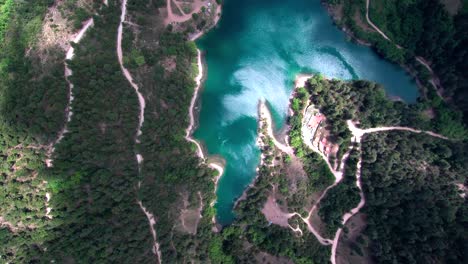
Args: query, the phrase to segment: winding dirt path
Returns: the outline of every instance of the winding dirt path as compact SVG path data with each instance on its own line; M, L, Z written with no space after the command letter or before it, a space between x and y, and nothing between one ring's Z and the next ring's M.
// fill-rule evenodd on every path
M366 19L369 25L371 25L374 29L375 30L387 40L390 41L392 40L376 26L369 18L369 10L370 0L366 0Z
M144 122L145 100L143 96L139 90L139 87L135 83L130 73L127 68L125 68L123 61L122 41L123 35L123 23L125 22L127 7L127 0L123 0L121 9L122 9L120 20L120 23L118 28L117 43L117 54L119 63L122 71L125 77L129 83L134 89L138 97L140 107L139 122L136 138L136 142L139 143L139 139L138 138L142 133L141 129Z
M418 56L415 56L415 59L429 71L431 75L431 79L430 82L435 89L438 96L444 100L445 101L446 99L442 96L444 89L442 86L439 78L427 62L427 60L422 57ZM370 0L366 0L366 19L369 25L371 25L373 28L375 30L383 37L387 40L395 44L398 49L402 49L403 48L399 45L395 43L383 32L370 20L369 15L369 10Z
M133 78L127 68L125 68L123 61L122 41L123 35L123 25L125 21L127 9L127 0L122 0L120 22L119 24L117 38L117 53L118 59L122 72L129 83L135 91L137 95L139 103L140 112L139 113L139 121L135 138L136 145L140 143L139 136L143 135L142 134L142 128L144 121L145 104L145 100L137 85L134 81ZM152 249L153 253L157 256L158 263L162 263L162 255L160 251L160 244L158 243L156 230L154 226L156 225L156 220L153 214L148 210L143 205L141 200L136 200L140 208L146 216L148 220L151 233L153 238L154 244ZM138 172L140 175L144 157L136 149L135 151L135 157L137 161L138 167ZM140 188L142 182L138 182L138 191Z
M47 167L53 167L53 161L52 156L55 151L55 145L61 142L64 136L68 131L68 124L71 120L73 114L71 105L74 99L73 92L74 85L70 82L69 78L72 74L72 70L68 67L67 60L72 60L75 54L74 48L71 44L65 56L64 67L65 68L64 73L65 79L68 85L68 100L67 105L65 109L65 118L66 120L62 129L58 132L56 140L51 143L46 154L46 158L45 162ZM88 29L94 25L94 20L91 18L84 22L84 25L76 35L74 35L72 42L78 44L84 36Z
M154 244L153 245L152 251L158 258L158 263L162 264L162 258L160 249L160 245L161 244L157 243L157 237L156 232L154 226L156 223L156 221L154 215L147 210L143 205L141 201L138 200L137 202L141 210L143 211L146 216L148 220L151 233L153 237Z
M312 207L307 217L302 217L298 212L288 213L281 212L281 217L289 219L294 216L300 217L306 224L309 230L317 239L322 245L332 245L332 251L330 260L332 264L336 264L336 251L343 228L339 228L336 232L333 240L322 237L310 222L311 215L316 209L329 190L339 184L343 177L345 167L345 163L349 156L352 149L350 148L343 157L338 170L335 170L332 165L328 162L328 158L313 145L311 140L313 135L307 132L308 128L303 123L301 130L304 143L313 151L319 154L326 162L330 170L335 176L335 182L326 189ZM360 144L362 139L365 134L382 132L387 131L408 131L414 133L424 133L430 136L446 140L451 140L442 135L429 131L418 130L413 128L396 126L390 127L380 127L365 129L357 128L355 124L351 120L347 120L348 129L352 132L352 143ZM349 219L360 211L365 206L365 197L362 188L361 177L362 155L357 163L356 178L356 185L359 189L360 201L357 206L344 214L342 218L342 224L345 225ZM286 146L277 141L273 133L271 125L272 120L268 109L262 100L260 107L261 118L265 118L268 126L267 131L273 142L277 148L289 154L293 150L288 146ZM305 86L306 81L313 76L299 75L295 80L296 88ZM288 225L291 230L302 233L299 227L294 228ZM356 149L362 154L360 146ZM304 108L313 107L313 105L308 105Z
M175 0L166 0L167 18L166 16L165 23L167 25L173 23L182 23L187 21L191 19L192 18L192 14L200 12L201 8L205 5L204 1L200 0L195 0L191 2L193 10L189 13L187 14L183 12L178 4ZM171 1L174 1L175 7L181 11L182 15L177 15L172 12Z
M435 137L446 140L450 139L442 135L429 131L425 131L414 129L415 128L403 127L396 126L390 127L380 127L365 129L361 129L356 127L354 123L350 120L347 120L348 129L352 132L353 136L353 137L352 141L355 142L360 143L362 138L365 134L372 133L387 131L391 131L395 130L402 131L407 131L415 133L424 133L429 135L433 137Z

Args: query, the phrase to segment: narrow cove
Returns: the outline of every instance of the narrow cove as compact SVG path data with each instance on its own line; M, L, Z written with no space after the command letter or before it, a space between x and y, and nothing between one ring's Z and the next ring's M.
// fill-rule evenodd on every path
M346 40L346 36L332 22L319 0L292 0L287 2L276 0L237 1L226 0L223 9L223 16L218 26L196 43L205 54L207 76L201 96L201 110L199 118L199 126L193 136L205 144L209 155L221 155L226 161L225 172L218 185L216 209L218 222L223 225L231 223L235 217L232 211L233 202L239 197L255 176L255 169L259 161L259 151L255 144L257 133L257 106L260 99L265 99L271 106L277 126L282 127L286 119L288 103L295 76L300 73L320 73L330 78L348 79L367 79L382 84L389 96L400 98L407 102L414 102L418 95L417 88L411 77L396 65L387 62L378 57L370 48L354 44Z

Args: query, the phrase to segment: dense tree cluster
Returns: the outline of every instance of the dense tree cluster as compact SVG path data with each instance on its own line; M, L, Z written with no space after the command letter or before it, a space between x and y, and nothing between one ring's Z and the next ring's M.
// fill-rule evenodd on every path
M468 222L466 201L459 196L455 183L462 183L466 182L467 172L466 145L439 140L432 137L399 132L372 134L366 137L363 143L363 159L362 178L366 201L365 211L368 216L368 227L365 233L371 240L371 249L374 257L380 263L462 263L467 257L466 240L467 242L466 227Z
M327 165L318 154L309 149L303 142L301 128L302 128L303 110L310 97L309 91L302 87L296 90L294 97L291 101L291 107L294 113L293 115L289 117L288 123L289 127L289 136L290 144L293 148L297 157L301 159L304 171L306 172L310 180L309 185L310 185L309 189L312 191L316 191L321 190L330 185L335 180Z
M362 20L365 16L366 1L335 0L327 2L333 5L343 4L344 17L338 23L351 29L356 37L371 42L376 50L387 59L400 64L404 64L416 71L422 84L432 90L432 85L429 81L430 75L426 68L416 61L415 56L421 56L430 62L435 72L440 79L443 90L443 95L456 105L439 104L436 93L432 92L427 93L428 101L436 111L440 122L444 122L444 127L451 127L447 131L458 137L467 136L456 123L468 123L468 103L467 68L468 54L465 49L468 44L468 13L467 2L463 1L463 6L454 17L449 15L440 0L376 1L370 1L370 8L369 13L370 19L393 41L388 41L375 32L364 31L355 20L356 14L360 14ZM399 49L396 44L404 47Z
M75 48L75 58L68 62L74 74L69 79L74 85L73 118L63 139L55 148L53 168L45 168L45 151L63 125L68 87L63 73L64 52L57 47L51 47L56 54L44 62L33 56L25 56L25 51L33 44L27 36L38 34L39 26L32 32L26 22L33 18L41 23L50 1L37 1L33 4L17 5L0 52L2 77L0 81L1 92L2 150L2 196L0 239L3 246L0 250L1 260L9 262L52 261L141 263L154 261L156 257L152 251L153 241L146 217L137 203L138 198L157 218L156 226L164 261L179 262L186 257L202 260L208 259L211 231L211 221L214 211L209 205L213 199L213 171L202 166L194 154L194 148L184 139L189 102L195 85L191 65L196 58L194 44L187 42L182 34L164 31L159 19L149 19L153 24L138 28L152 41L132 42L129 28L125 28L124 53L137 58L134 73L147 101L144 132L140 145L135 146L135 135L138 121L138 102L135 92L123 75L117 60L116 49L117 30L120 16L120 2L109 0L109 7L103 7L94 18L95 24ZM194 236L178 228L182 197L186 192L191 205L203 203L203 217ZM172 58L177 66L171 74L166 73L162 60L168 57ZM145 156L145 162L140 174L135 157L135 147ZM51 198L49 203L51 220L46 215L46 191ZM144 14L151 18L158 17L157 10L151 9ZM138 16L137 9L132 4L130 19Z
M343 179L338 185L330 189L320 203L318 214L326 225L328 234L332 237L335 235L337 229L342 227L342 220L344 214L350 211L350 209L356 207L360 201L359 190L356 185L356 181L357 163L359 159L359 151L353 150L347 160Z

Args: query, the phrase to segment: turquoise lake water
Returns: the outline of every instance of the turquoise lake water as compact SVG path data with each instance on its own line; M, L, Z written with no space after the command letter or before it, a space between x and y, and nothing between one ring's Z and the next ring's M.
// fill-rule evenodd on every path
M383 60L368 47L358 45L347 41L345 34L336 27L319 0L225 0L222 19L217 27L197 42L200 49L205 52L207 77L201 96L201 108L199 126L195 133L195 137L206 145L209 155L221 155L226 161L225 173L219 182L217 193L218 199L216 205L218 222L224 225L231 223L235 217L232 210L235 199L239 197L255 176L255 169L259 161L259 151L255 144L257 133L257 106L259 99L263 98L267 100L272 108L277 126L281 127L286 117L289 97L292 90L295 76L299 73L320 73L327 77L346 79L368 79L382 84L389 96L397 96L408 102L414 102L418 95L417 87L412 78L399 67Z

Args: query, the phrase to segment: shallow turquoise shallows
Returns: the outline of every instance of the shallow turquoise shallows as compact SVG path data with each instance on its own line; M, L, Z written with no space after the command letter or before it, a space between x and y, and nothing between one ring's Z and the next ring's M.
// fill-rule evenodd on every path
M231 223L235 217L232 210L235 199L239 197L255 176L255 169L259 161L259 151L255 144L257 133L257 103L262 97L268 101L274 112L274 118L279 128L283 125L286 115L289 96L292 89L295 75L302 72L311 73L321 73L325 76L343 79L366 79L375 81L383 85L389 96L397 96L408 102L414 102L418 95L417 87L409 75L397 66L380 59L370 48L354 44L346 40L345 34L335 27L319 0L226 0L223 11L223 16L218 26L196 43L206 53L207 77L201 97L201 109L199 127L195 133L195 137L206 145L210 155L221 155L226 161L226 171L220 181L217 193L218 199L216 205L218 222L224 225Z

